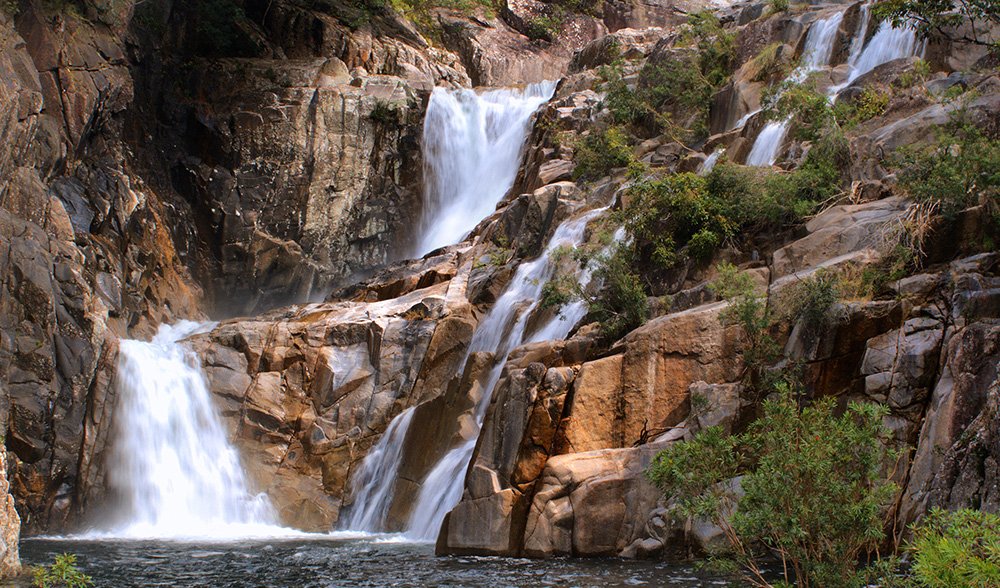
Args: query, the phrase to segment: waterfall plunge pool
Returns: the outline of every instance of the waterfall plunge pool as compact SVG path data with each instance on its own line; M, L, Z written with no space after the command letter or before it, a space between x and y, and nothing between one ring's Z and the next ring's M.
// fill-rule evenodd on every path
M683 588L727 586L727 579L686 564L614 559L534 559L468 556L434 556L434 545L403 542L392 536L314 536L310 539L292 539L198 543L126 540L28 539L21 542L21 557L24 565L50 564L56 555L65 552L78 554L78 567L93 578L97 587L120 588L168 586L183 587L241 588L248 587L301 588L372 586L491 586L577 586L581 587L664 586Z

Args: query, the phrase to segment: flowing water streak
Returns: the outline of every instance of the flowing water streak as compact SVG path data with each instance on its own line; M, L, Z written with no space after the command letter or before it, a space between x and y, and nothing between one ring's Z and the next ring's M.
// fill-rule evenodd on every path
M524 90L502 89L478 93L470 89L451 90L436 88L432 93L425 118L423 132L424 186L425 202L415 254L421 256L437 248L459 242L483 219L493 212L497 204L512 186L519 166L522 149L530 129L531 118L535 111L553 95L555 81L528 85Z
M827 18L818 20L809 27L803 51L802 63L790 76L790 82L801 83L812 73L829 64L836 37L845 12L838 12ZM757 136L746 161L747 166L770 166L774 164L778 156L790 123L790 117L786 119L767 123Z
M251 492L235 449L230 445L206 384L198 359L178 341L212 326L186 321L171 326L162 325L152 341L121 340L116 378L119 397L115 415L116 438L108 467L110 488L124 499L123 523L108 530L91 532L89 536L97 538L119 538L230 539L259 536L295 535L294 531L275 526L276 516L266 495Z
M368 532L380 532L393 498L393 492L402 455L403 444L413 416L414 411L412 407L405 410L392 420L374 448L365 456L358 474L352 476L351 488L354 504L339 523L340 528Z
M527 320L539 303L541 291L556 269L552 254L556 248L564 246L576 247L582 242L587 223L607 209L600 208L566 221L557 228L544 253L534 260L520 265L505 292L493 305L478 327L469 348L469 354L481 351L493 352L495 361L483 387L484 393L476 407L475 418L477 429L481 427L493 388L499 379L504 364L510 352L525 342ZM430 541L436 538L445 515L460 501L464 483L465 473L475 448L478 433L447 453L434 467L423 482L408 525L407 536L417 541Z
M890 22L886 21L881 23L875 34L851 65L847 81L844 85L848 85L861 76L871 71L878 66L893 60L913 56L918 52L919 47L914 29L910 27L893 28Z
M718 160L725 151L725 148L716 148L706 159L699 168L698 173L700 175L706 175L712 171Z

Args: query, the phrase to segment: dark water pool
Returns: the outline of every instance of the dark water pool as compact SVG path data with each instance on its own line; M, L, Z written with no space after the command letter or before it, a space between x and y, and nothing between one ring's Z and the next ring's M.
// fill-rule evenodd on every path
M88 541L29 539L22 542L21 555L25 564L50 563L56 554L67 552L78 554L80 568L93 577L97 587L287 587L291 588L377 586L502 587L543 586L590 587L642 586L711 587L729 585L726 580L685 565L617 560L579 560L559 559L543 561L511 558L477 557L435 557L432 545L399 543L376 539L331 540L327 539L238 542L212 544L130 541Z

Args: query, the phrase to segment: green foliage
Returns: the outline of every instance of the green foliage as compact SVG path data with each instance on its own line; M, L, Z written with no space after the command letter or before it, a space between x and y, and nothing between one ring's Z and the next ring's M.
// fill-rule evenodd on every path
M740 435L725 436L716 428L705 429L688 442L675 443L657 455L647 474L670 497L676 500L682 514L706 516L722 527L749 579L754 585L771 585L760 575L760 544L783 562L785 585L836 587L857 586L861 575L856 568L859 556L879 543L883 537L882 514L896 488L881 477L880 468L885 452L882 442L887 433L881 422L888 409L879 405L851 403L843 416L835 416L833 399L816 400L811 406L801 406L791 388L782 384L763 406L763 416ZM728 481L741 475L742 497L731 491Z
M12 17L16 17L20 11L19 0L0 0L0 11Z
M644 287L639 277L634 272L632 266L631 251L626 247L618 246L608 253L597 258L597 267L593 275L601 285L599 292L587 298L590 313L600 324L602 335L610 340L615 340L642 324L648 317L648 302Z
M788 65L781 60L780 55L780 50L783 44L777 41L766 46L750 61L748 74L751 80L761 82L777 78L781 78L788 74Z
M840 300L842 295L840 275L835 271L820 269L812 275L793 284L783 296L781 306L781 313L788 318L796 320L801 319L813 332L817 332L832 320L831 311L834 304Z
M854 114L853 119L857 122L863 122L884 114L888 106L890 97L889 93L881 91L873 86L866 86L854 102Z
M708 260L724 244L768 231L778 230L810 213L817 203L836 194L844 181L841 171L846 165L846 138L829 136L814 143L801 167L792 173L782 173L723 162L716 165L706 177L685 173L637 180L628 191L628 203L622 214L639 260L663 269L669 268L687 259Z
M723 263L717 267L719 275L708 287L721 298L730 303L720 316L724 324L739 326L742 333L743 358L747 369L746 382L752 388L760 390L765 379L765 371L768 365L777 359L781 351L780 347L770 334L772 323L772 313L765 297L755 291L753 279L748 273L739 271L735 264Z
M900 149L892 164L898 171L898 184L909 196L917 201L936 205L945 217L950 219L967 207L981 204L987 206L995 215L1000 201L1000 141L987 135L975 125L965 122L960 115L938 134L936 141L925 145Z
M966 509L950 512L934 508L915 528L914 537L909 549L913 556L912 574L916 585L928 588L948 588L960 586L972 588L987 588L1000 586L1000 515Z
M789 10L790 5L788 0L769 0L769 14L776 14L786 12Z
M203 0L194 4L195 11L194 34L191 47L196 55L211 57L251 57L259 54L260 48L248 33L249 21L242 7L231 0Z
M680 140L696 139L707 135L708 109L712 95L729 78L735 53L733 34L724 30L716 17L708 12L691 14L678 43L695 49L658 62L647 62L638 73L633 85L624 80L620 66L605 68L602 72L604 79L603 89L606 93L605 105L612 114L616 123L654 132L665 130ZM687 128L682 128L673 121L678 117L694 120Z
M945 39L957 42L988 46L993 51L1000 51L1000 40L993 36L996 25L1000 23L1000 3L995 0L881 0L874 5L873 16L880 20L888 20L895 27L912 26L920 37L927 38ZM971 31L962 29L962 25L971 20L977 24Z
M50 566L37 566L33 568L33 586L37 588L87 588L95 585L90 577L76 568L77 559L76 555L65 553L55 557L54 563Z
M619 127L613 126L605 129L593 131L577 143L575 154L576 166L574 170L574 178L579 179L592 180L605 176L612 170L616 168L628 167L630 163L634 161L633 149L629 144L629 136Z
M807 82L806 83L786 85L784 91L780 93L774 108L768 110L769 118L777 120L794 117L794 124L792 128L792 135L795 139L803 141L811 141L815 140L834 123L834 115L827 96L818 90L814 84Z
M369 115L370 119L377 123L388 126L395 126L400 124L400 120L401 110L399 105L393 103L385 100L376 100L372 111Z
M532 19L527 23L527 27L525 33L529 39L536 40L553 41L560 31L562 26L562 20L551 16L543 16Z
M930 77L930 63L923 59L918 59L914 61L912 68L900 74L894 82L894 85L901 88L909 88L925 81Z

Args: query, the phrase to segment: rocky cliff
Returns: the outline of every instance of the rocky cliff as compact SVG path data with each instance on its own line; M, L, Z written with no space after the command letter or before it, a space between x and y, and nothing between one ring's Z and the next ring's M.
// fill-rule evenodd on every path
M997 508L995 446L1000 278L991 200L930 220L899 184L892 153L929 138L959 111L987 135L1000 129L1000 79L990 58L979 49L939 42L851 78L856 42L873 37L860 4L809 7L773 14L756 2L718 8L718 31L685 24L699 3L605 3L567 14L553 4L518 1L495 12L440 10L407 15L335 2L81 2L0 4L0 275L0 381L11 490L26 531L70 529L110 504L103 466L114 420L116 347L120 338L148 338L159 324L183 318L224 319L209 332L190 338L254 484L269 495L287 526L328 531L353 504L351 480L394 418L413 409L384 529L404 530L423 482L441 458L461 443L476 442L460 499L437 537L439 552L538 556L661 555L689 541L706 548L715 537L707 524L688 534L643 473L656 451L704 426L744 427L758 401L747 389L745 346L736 328L722 320L726 305L707 286L721 261L739 264L771 306L817 271L857 276L884 268L902 227L930 223L921 259L870 291L836 301L837 320L819 333L802 320L773 328L785 361L796 362L812 395L886 403L887 422L904 454L894 473L902 489L893 510L900 530L931 506ZM828 61L813 72L818 93L843 85L836 99L854 114L844 133L847 154L820 183L832 189L807 213L764 226L746 222L704 256L682 256L655 268L647 251L635 263L648 319L610 337L591 288L587 315L564 341L529 340L504 357L469 350L476 329L524 263L538 258L562 222L609 205L612 210L589 225L579 251L603 250L647 180L746 162L759 140L780 83L806 56L814 25L837 16ZM513 190L463 242L409 261L422 204L421 125L433 87L504 86L561 77L554 99L538 113ZM799 112L771 172L778 179L812 167L819 141ZM536 334L558 309L537 304L521 319L526 335ZM588 262L567 255L556 263L577 281ZM624 93L648 100L625 109ZM475 407L487 398L480 432ZM664 86L690 90L664 99Z

